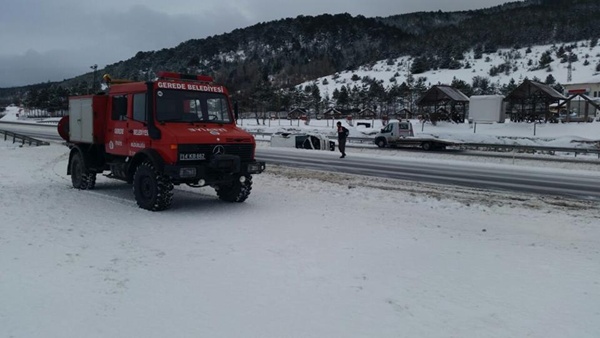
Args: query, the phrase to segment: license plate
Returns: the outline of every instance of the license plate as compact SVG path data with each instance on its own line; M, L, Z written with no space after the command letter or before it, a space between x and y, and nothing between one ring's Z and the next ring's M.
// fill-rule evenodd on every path
M201 160L205 160L205 154L203 153L185 153L183 154L179 154L179 160L184 161L190 161Z

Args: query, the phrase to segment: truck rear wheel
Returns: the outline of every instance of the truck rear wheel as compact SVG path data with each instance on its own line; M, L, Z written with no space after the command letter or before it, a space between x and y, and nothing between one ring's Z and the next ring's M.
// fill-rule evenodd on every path
M249 197L252 187L252 175L247 175L245 176L240 176L244 179L241 183L240 179L236 179L229 184L221 184L216 187L216 191L219 198L224 201L231 202L243 202Z
M151 211L159 211L167 209L171 206L173 194L173 185L169 178L158 171L151 162L146 161L139 165L135 172L133 180L133 188L136 201L139 207Z
M423 142L421 146L423 150L428 151L433 149L432 143L428 142Z
M95 188L96 178L96 174L89 172L87 168L82 154L78 150L73 156L71 160L70 167L72 186L77 189L82 190L86 190Z

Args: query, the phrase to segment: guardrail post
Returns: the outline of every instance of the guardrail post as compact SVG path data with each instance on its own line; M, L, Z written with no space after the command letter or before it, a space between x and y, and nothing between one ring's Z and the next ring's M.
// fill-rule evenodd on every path
M536 132L537 122L534 122L534 130L533 135L536 136Z

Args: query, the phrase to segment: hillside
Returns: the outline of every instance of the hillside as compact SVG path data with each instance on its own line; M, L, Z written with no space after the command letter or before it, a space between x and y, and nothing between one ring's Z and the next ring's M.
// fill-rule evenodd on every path
M371 83L377 83L388 89L409 81L421 81L428 87L438 84L457 84L463 80L467 86L461 88L468 96L501 93L512 84L519 84L526 78L552 84L600 82L600 48L597 44L597 39L560 44L544 45L529 47L499 49L493 53L484 53L478 58L473 51L464 54L460 69L433 69L414 74L411 69L415 59L407 55L393 59L381 60L373 64L362 66L355 70L340 72L301 84L300 87L316 85L324 96L330 95L346 86L347 91L355 87L370 86ZM571 58L571 80L568 81L569 58ZM544 59L548 60L547 64L540 61Z
M317 109L325 104L326 92L335 89L323 86L322 79L328 79L329 84L348 74L356 75L351 83L370 86L375 83L361 75L364 70L382 70L377 77L384 81L376 84L388 92L394 83L400 85L408 80L407 87L420 87L441 82L447 83L448 73L470 87L479 87L472 82L474 77L487 78L487 82L501 85L508 82L498 74L505 74L518 82L520 77L538 78L543 81L550 74L557 82L566 83L566 76L561 75L561 63L548 68L548 64L563 57L554 53L552 61L544 60L537 50L547 50L553 47L572 49L573 42L582 43L592 49L598 41L595 27L600 26L600 2L589 0L532 0L512 3L481 10L456 12L423 12L379 18L354 17L348 14L311 16L302 16L263 23L208 38L185 41L176 47L154 51L140 51L132 58L107 66L96 74L97 81L101 74L108 73L115 78L144 79L153 77L156 71L165 70L212 75L217 81L226 84L246 109L272 110L300 106L313 106ZM0 89L0 105L20 100L33 104L40 92L49 91L47 97L54 97L59 88L72 94L88 93L94 76L92 72L60 83L39 84L35 87L28 87ZM596 53L579 53L574 67L594 71L597 64ZM304 94L279 92L283 88L292 88L300 84L311 84L319 78L319 93L314 87L306 89ZM504 57L507 61L499 64L494 55ZM409 72L417 83L411 85Z

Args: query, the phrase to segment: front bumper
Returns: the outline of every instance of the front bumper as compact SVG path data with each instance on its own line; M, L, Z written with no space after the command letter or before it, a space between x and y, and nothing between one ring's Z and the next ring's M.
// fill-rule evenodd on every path
M254 161L246 162L240 162L239 157L231 156L222 156L201 164L187 164L165 165L165 174L169 176L174 183L191 183L203 180L209 184L229 181L234 177L261 173L265 170L266 166L265 162Z

